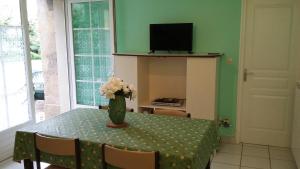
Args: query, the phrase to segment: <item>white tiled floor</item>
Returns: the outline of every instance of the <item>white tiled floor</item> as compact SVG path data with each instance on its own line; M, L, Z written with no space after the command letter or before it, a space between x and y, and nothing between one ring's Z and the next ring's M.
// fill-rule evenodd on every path
M0 163L0 169L24 169L23 164L24 163L21 163L13 162L12 159L7 159L9 160L6 160ZM49 165L45 163L41 163L41 168L43 169L47 167ZM36 168L36 166L34 163L34 167Z
M0 163L0 169L23 169L23 164L15 162L12 162L12 159L9 159Z
M246 144L222 144L219 151L215 156L211 165L211 169L297 169L296 165L293 159L292 153L289 149L285 148L266 146ZM0 164L0 169L23 169L23 165L18 163L14 162L10 159L1 163Z
M248 144L222 144L220 148L214 158L210 169L297 169L296 165L291 152L290 149L277 147L267 146Z

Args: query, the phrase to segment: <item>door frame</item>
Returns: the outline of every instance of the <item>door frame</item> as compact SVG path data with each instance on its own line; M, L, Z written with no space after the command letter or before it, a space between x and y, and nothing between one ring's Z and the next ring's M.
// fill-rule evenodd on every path
M241 13L241 21L240 28L241 26L240 35L240 45L239 58L238 75L237 96L237 104L236 109L237 107L236 118L236 125L235 142L240 144L241 140L241 129L242 131L241 124L242 119L243 103L243 93L244 85L243 74L245 66L245 53L246 45L245 47L246 33L246 28L247 6L247 0L242 0ZM300 41L300 33L297 33L297 28L299 28L299 21L297 22L295 18L300 15L293 14L292 20L293 24L292 23L293 26L290 33L296 36L291 36L290 53L291 56L290 61L290 75L289 79L295 82L296 82L297 77L296 79L297 72L296 74L296 62L297 58L299 60L300 56L297 56L297 52L295 48L295 47ZM300 2L294 1L295 5L297 4L299 6ZM294 99L292 96L291 99L292 104L294 103ZM288 85L291 86L295 87L296 83L292 84ZM294 10L296 9L300 10L296 7L293 7ZM295 13L294 11L292 12Z
M238 76L237 95L237 106L236 111L237 109L236 116L236 128L235 141L236 143L240 143L241 139L241 120L243 97L243 73L244 69L245 51L245 43L246 23L246 19L247 5L246 0L242 0L241 11L241 18L240 29L241 27L240 34L240 46L239 57Z

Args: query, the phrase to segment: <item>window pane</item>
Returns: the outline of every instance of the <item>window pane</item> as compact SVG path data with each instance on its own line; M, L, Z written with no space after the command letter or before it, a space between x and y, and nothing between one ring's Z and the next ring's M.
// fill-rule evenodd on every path
M99 90L100 86L101 86L105 83L94 83L95 90L94 91L96 103L94 104L99 105L106 105L108 104L108 100L104 97L100 95L99 94Z
M94 105L93 90L93 83L89 82L76 82L76 92L77 90L76 96L77 100L77 104L88 105Z
M107 80L112 74L113 73L111 67L112 63L111 56L109 55L104 55L100 56L95 56L94 59L94 77L95 81L102 83L105 83Z
M72 22L73 28L89 28L90 26L90 19L89 4L88 2L85 2L81 3L76 3L72 4Z
M74 3L71 6L72 13L73 37L75 71L76 87L76 96L77 104L96 106L100 104L103 105L108 103L107 99L100 95L99 90L100 86L104 84L112 74L112 65L110 28L109 27L109 5L108 0L103 1L98 1Z
M95 28L109 28L109 5L108 1L99 1L97 2L93 2L91 3L92 17L92 27Z
M109 55L111 52L110 32L109 30L94 30L93 33L93 50L94 54L98 55L103 54Z
M77 55L90 55L92 54L91 47L91 31L87 30L74 30L74 54Z
M92 57L84 56L75 56L75 70L76 80L85 80L92 81L93 79L92 61Z

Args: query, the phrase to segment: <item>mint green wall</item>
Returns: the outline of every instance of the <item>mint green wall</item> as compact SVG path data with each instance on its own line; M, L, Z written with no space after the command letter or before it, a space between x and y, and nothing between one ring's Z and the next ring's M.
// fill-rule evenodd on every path
M117 44L118 52L149 52L149 23L165 23L188 22L194 23L194 33L193 52L221 52L225 54L221 59L220 69L219 100L218 106L220 118L225 117L230 119L233 125L231 128L221 130L222 135L234 135L235 131L236 109L237 81L240 29L241 4L241 0L116 0L116 11L117 19L116 23L117 31ZM226 58L233 58L233 64L226 64Z

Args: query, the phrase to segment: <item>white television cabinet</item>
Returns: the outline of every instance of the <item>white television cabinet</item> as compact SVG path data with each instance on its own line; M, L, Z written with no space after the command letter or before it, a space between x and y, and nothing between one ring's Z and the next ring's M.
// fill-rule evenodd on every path
M160 108L181 110L191 114L192 118L206 119L213 120L217 120L216 110L217 102L217 88L218 65L221 54L141 54L114 54L114 64L115 76L119 77L125 81L134 85L137 89L137 98L133 101L127 100L127 106L134 109L136 111L142 112L146 109ZM151 101L157 98L161 98L164 97L187 99L183 107L163 107L151 105Z

